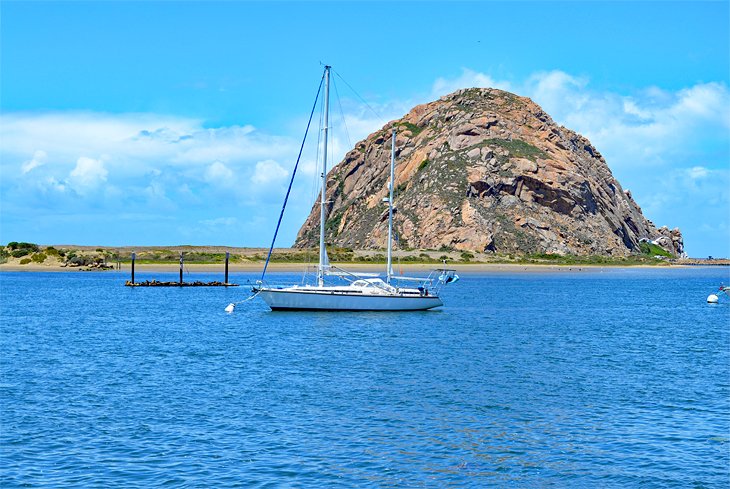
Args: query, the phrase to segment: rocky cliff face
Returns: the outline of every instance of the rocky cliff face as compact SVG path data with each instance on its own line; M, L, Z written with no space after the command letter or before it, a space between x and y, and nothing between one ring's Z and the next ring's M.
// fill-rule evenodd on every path
M387 125L356 145L328 175L327 243L339 246L363 249L385 248L387 236L387 204L382 203L388 192L388 185L392 124L397 125L394 228L401 248L439 249L443 248L504 253L526 253L589 254L623 256L638 251L642 240L653 241L675 255L683 254L682 236L678 229L657 228L644 217L638 205L613 177L604 159L586 138L556 123L537 105L529 99L495 89L465 89L413 109L403 118ZM298 235L295 247L317 246L320 208L317 202Z

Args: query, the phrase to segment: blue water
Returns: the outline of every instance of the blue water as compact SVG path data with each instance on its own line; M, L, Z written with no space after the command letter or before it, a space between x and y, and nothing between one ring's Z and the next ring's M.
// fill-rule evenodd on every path
M709 488L730 486L730 299L710 306L704 300L721 282L730 283L728 268L624 269L519 274L463 274L461 281L445 290L442 310L412 313L272 313L258 300L240 305L232 315L223 311L228 303L246 298L246 288L126 288L121 273L1 273L0 487L18 487L281 486L310 487L653 487ZM175 280L175 274L150 274L137 277ZM243 284L255 274L237 274L232 279ZM195 273L192 279L213 280L221 277ZM299 278L282 274L274 279Z

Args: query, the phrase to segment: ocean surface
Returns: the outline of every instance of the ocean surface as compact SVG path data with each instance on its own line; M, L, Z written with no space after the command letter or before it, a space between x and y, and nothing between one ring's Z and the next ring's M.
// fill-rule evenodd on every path
M720 305L707 305L706 297L730 279L729 268L573 270L562 272L462 274L460 281L444 290L445 308L418 313L273 313L257 298L225 314L226 304L247 298L249 288L126 288L127 273L0 273L0 487L396 487L717 488L730 486L730 298L722 296ZM137 273L137 279L176 280L176 274ZM220 273L187 276L187 280L221 280ZM300 280L300 275L272 274L272 281ZM233 274L231 280L243 284L257 274Z

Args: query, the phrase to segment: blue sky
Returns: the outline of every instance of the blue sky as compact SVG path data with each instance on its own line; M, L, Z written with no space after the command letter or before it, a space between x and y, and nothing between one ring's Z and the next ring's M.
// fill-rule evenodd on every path
M335 130L334 157L338 161L350 145L416 105L466 86L494 86L533 98L560 123L587 136L604 155L615 176L656 224L681 227L690 256L730 256L730 11L727 2L323 2L94 2L4 2L0 6L0 240L101 245L205 244L267 246L321 72L320 61L331 64L379 115L375 115L341 82L337 86L348 131ZM279 245L290 246L314 199L315 156L308 151L283 224ZM335 106L335 125L342 118Z

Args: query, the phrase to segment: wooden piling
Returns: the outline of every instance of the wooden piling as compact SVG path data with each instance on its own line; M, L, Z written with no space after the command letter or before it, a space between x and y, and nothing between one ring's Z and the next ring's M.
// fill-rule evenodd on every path
M186 287L191 286L195 287L202 286L239 286L236 284L228 283L229 273L229 263L230 253L226 251L225 276L225 282L220 282L216 281L210 282L200 282L202 281L186 282L183 281L184 264L184 252L180 252L180 270L179 281L162 282L155 280L138 283L135 282L135 269L136 253L132 252L131 255L131 279L125 283L125 286L134 287L167 286L171 286Z
M230 253L226 251L225 258L225 268L224 283L226 284L230 283L228 282L229 274L229 259Z

